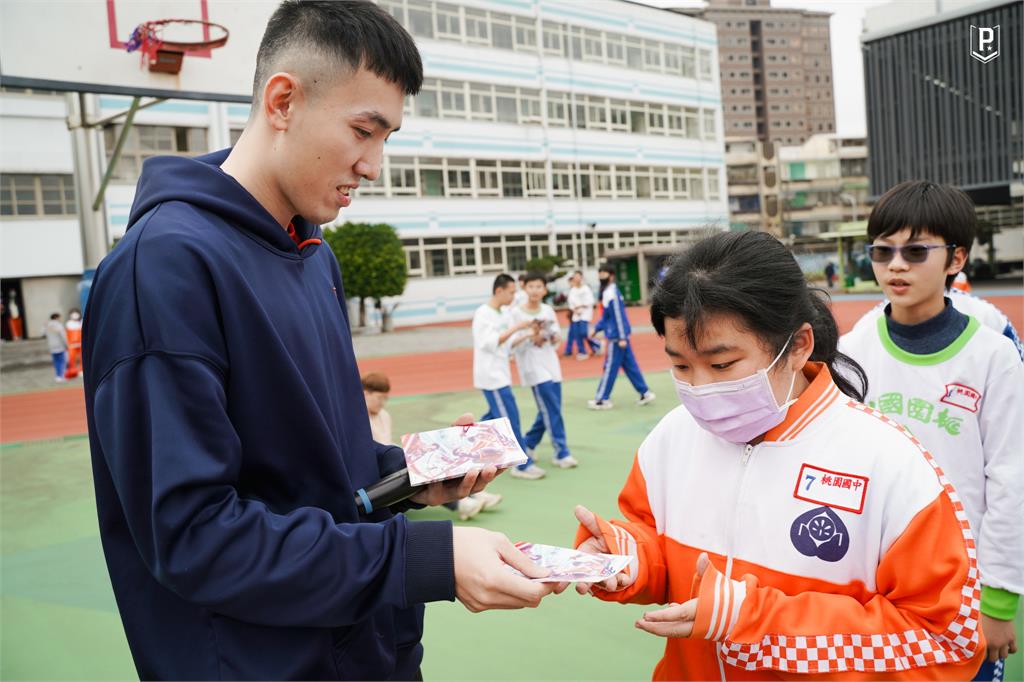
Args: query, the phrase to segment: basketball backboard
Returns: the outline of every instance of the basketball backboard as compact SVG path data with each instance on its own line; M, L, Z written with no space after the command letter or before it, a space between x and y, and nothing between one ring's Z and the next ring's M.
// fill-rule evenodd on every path
M267 21L278 3L272 0L63 0L0 0L0 85L66 91L219 101L248 102L251 96L256 54ZM128 53L125 46L136 27L145 22L163 19L191 19L212 22L227 28L231 36L222 48L187 53L178 74L150 72L139 52ZM186 39L202 39L201 27L177 27L177 31L196 31Z

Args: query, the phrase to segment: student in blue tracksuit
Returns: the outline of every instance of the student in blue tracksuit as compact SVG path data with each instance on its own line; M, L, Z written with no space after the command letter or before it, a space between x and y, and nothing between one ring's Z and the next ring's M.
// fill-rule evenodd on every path
M599 268L603 316L594 330L603 332L607 340L607 354L602 375L597 390L595 399L588 401L588 408L596 410L611 409L613 404L610 398L620 367L624 370L628 379L640 396L635 404L643 406L655 400L655 394L648 388L634 355L630 342L631 327L626 313L624 300L615 282L614 268L606 263Z
M401 448L373 442L350 335L341 271L318 226L333 220L351 203L350 188L379 176L384 139L401 124L404 98L417 92L423 79L421 61L411 36L384 10L370 2L288 2L272 15L257 56L252 115L235 147L201 157L154 157L144 163L125 238L98 266L84 324L85 397L100 534L114 594L138 674L143 679L417 679L425 602L458 599L471 610L533 606L553 588L513 575L507 564L536 577L546 575L500 534L438 521L408 521L399 507L378 509L354 501L354 492L405 466ZM452 484L434 483L411 499L416 504L438 504L477 492L497 473L491 468Z

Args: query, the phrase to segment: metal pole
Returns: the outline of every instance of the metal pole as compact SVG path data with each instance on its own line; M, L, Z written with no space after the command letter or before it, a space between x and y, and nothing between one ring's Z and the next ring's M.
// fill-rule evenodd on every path
M93 211L98 211L102 204L106 189L113 175L122 152L122 150L133 123L134 116L139 107L141 97L137 96L133 99L125 118L124 124L113 150L111 158L108 164L103 178L92 206Z
M83 93L67 95L68 125L71 134L74 170L73 176L75 185L82 252L83 269L95 268L107 253L107 228L102 212L93 209L88 197L92 194L95 180L94 146L92 138L95 134L93 130L82 125L89 115L86 98Z

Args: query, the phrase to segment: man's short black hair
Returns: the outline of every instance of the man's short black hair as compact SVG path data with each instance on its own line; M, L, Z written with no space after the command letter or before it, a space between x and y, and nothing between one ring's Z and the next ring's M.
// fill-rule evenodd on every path
M541 272L537 271L526 273L523 277L523 282L524 286L529 283L533 281L540 281L546 285L547 283L547 278L545 274Z
M940 238L947 244L962 247L969 253L977 233L977 221L974 203L963 191L950 185L938 184L926 181L907 181L892 187L876 203L868 219L867 234L869 241L890 236L909 227L911 240L924 232ZM954 254L951 249L947 255L947 267L952 261ZM951 285L955 275L949 275L946 282L947 288Z
M616 272L614 266L609 263L603 263L599 268L599 272L603 272L608 274L615 277Z
M399 86L406 95L415 95L420 90L423 79L422 62L413 38L387 11L368 0L284 0L270 18L258 50L253 90L253 105L260 102L267 79L278 70L279 57L291 51L306 51L315 59L318 54L352 70L363 67L378 76Z
M60 318L60 313L56 312L51 314L50 319L52 320L56 320Z
M508 274L502 273L497 276L494 281L492 287L492 295L505 288L510 284L514 284L515 280Z

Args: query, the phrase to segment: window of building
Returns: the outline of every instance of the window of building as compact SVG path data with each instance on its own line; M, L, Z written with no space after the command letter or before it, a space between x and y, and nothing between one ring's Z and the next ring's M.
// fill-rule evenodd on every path
M490 28L491 26L487 11L470 8L464 8L465 15L466 43L490 46L491 42Z
M431 3L425 0L407 0L407 21L406 25L414 36L426 38L434 38L435 36L432 10Z
M425 273L427 277L435 277L448 276L451 270L449 260L449 246L447 238L429 238L423 240L423 249L425 264L426 264Z
M435 30L437 38L461 41L462 37L462 28L460 15L458 6L437 2L435 5Z
M514 37L513 20L511 15L503 13L493 12L490 15L490 33L492 45L497 48L513 50L516 46ZM467 9L467 30L470 15Z
M419 183L421 196L430 197L435 196L439 197L444 195L444 168L442 159L432 158L419 159L418 167L419 173Z
M65 174L1 174L0 179L0 216L19 216L56 217L78 215L73 175Z
M441 82L440 92L441 94L441 116L447 118L465 118L466 114L466 101L464 84L462 82L445 80Z
M121 156L113 176L115 179L136 180L140 174L143 161L148 158L160 155L194 156L208 152L207 129L198 127L142 125L134 125L129 131L123 146ZM117 139L122 129L122 125L109 125L104 128L104 139L107 160L110 160Z
M535 23L533 19L524 17L514 17L513 20L515 49L519 51L530 52L535 52L537 48L537 40Z
M544 53L560 56L564 55L565 45L565 26L562 24L545 21L542 24L542 45Z
M547 196L547 175L544 162L526 162L524 168L526 181L525 185L526 189L526 197L543 198Z
M451 237L452 249L452 273L456 275L469 274L477 274L477 265L475 237Z

